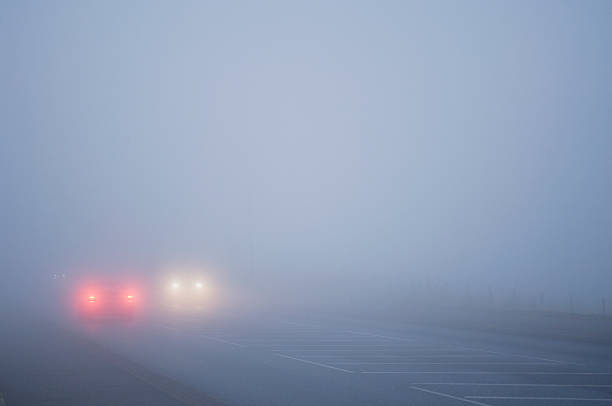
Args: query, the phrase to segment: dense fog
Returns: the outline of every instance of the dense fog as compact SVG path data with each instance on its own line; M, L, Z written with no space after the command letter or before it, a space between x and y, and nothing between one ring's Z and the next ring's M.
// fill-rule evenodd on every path
M91 275L136 278L151 298L170 273L194 268L217 294L219 307L354 312L366 308L399 314L433 305L512 306L595 313L612 300L609 288L612 283L612 159L612 56L611 1L547 1L309 2L4 1L0 7L0 181L2 295L7 304L25 302L32 291L49 293L66 280L73 284Z

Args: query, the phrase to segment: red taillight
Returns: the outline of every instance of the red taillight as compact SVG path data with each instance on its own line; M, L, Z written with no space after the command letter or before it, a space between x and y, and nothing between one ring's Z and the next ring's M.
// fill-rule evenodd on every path
M127 297L127 301L129 302L133 302L134 297L132 295L128 295Z
M95 302L96 300L95 296L91 295L90 297L89 295L88 301L91 302Z

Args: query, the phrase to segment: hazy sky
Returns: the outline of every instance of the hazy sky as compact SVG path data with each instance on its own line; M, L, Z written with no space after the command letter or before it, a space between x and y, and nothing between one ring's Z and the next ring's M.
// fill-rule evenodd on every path
M357 281L426 278L460 284L547 287L604 294L612 283L612 1L306 1L302 2L106 1L3 1L0 7L0 149L2 273L33 275L82 265L151 267L170 261L214 262L236 282L290 277Z

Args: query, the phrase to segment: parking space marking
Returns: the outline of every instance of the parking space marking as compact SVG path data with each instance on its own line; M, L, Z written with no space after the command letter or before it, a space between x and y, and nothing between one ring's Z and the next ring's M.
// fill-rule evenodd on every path
M608 402L612 402L612 398L587 398L565 397L540 397L500 396L465 396L465 399L476 399L485 400L489 399L494 400L542 400L565 401L587 401Z
M387 346L371 345L343 345L339 346L333 345L310 346L292 345L257 345L258 348L282 351L349 351L353 350L358 351L364 350L377 351L382 351L402 349L403 348L391 348Z
M501 371L360 371L360 373L367 374L430 374L453 375L611 375L607 372L523 372Z
M573 364L564 361L547 358L526 355L509 353L500 352L486 349L469 347L461 346L454 346L455 348L459 348L467 350L489 353L490 354L502 356L507 356L525 358L556 363L562 364ZM415 338L409 338L383 335L360 332L348 330L349 333L365 335L369 336L378 337L396 340L415 341ZM581 365L579 364L574 364L572 365Z
M312 361L304 359L294 357L278 353L274 355L276 355L280 357L286 358L301 362L318 366L335 370L341 371L347 373L353 373L354 371L349 370L322 363Z
M612 396L596 391L607 392L612 385L608 378L612 374L604 368L537 356L540 352L526 351L530 355L459 345L452 340L428 340L406 332L406 336L365 331L337 329L286 323L286 328L254 329L213 326L207 329L186 327L186 331L197 336L242 348L248 348L297 362L334 371L371 377L378 376L385 380L404 375L410 382L410 389L446 399L478 406L486 406L503 401L516 403L533 401L564 402L612 402ZM480 383L460 382L432 382L437 380L460 381L465 379L501 381ZM174 331L180 331L170 326L161 326ZM530 383L538 380L552 383ZM519 383L503 382L517 379ZM574 384L570 382L586 382L582 384ZM430 382L414 382L418 380Z
M226 327L202 329L187 327L186 331L197 336L242 348L248 348L316 367L352 374L390 379L392 375L399 376L404 375L411 383L410 389L464 403L480 406L492 406L489 402L495 403L504 401L517 403L530 401L567 402L612 402L612 397L601 397L609 395L597 391L608 392L610 371L604 368L530 355L457 345L451 340L427 340L420 337L381 334L364 331L321 328L317 326L290 327L286 322L287 328L251 329ZM431 382L437 380L460 381L464 379L503 381L499 383L441 382ZM526 383L513 383L505 382L515 379ZM528 383L539 380L552 383ZM175 331L179 330L169 326L162 326ZM570 384L573 382L587 382L583 384ZM595 375L604 377L595 380ZM595 381L601 384L588 384ZM430 382L413 382L417 380Z
M363 335L373 337L388 339L394 340L409 341L415 341L415 339L413 338L396 337L392 336L382 335L369 333L353 331L351 330L347 330L347 332L352 334Z
M398 354L360 354L360 356L367 356L383 358L396 358L405 361L443 360L448 358L453 360L468 359L482 359L499 360L501 357L494 356L490 356L474 354L444 354L440 355L434 354L426 354L422 355L414 354L408 354L404 355ZM333 355L320 355L323 357L330 356L328 357L333 357ZM546 364L549 365L555 365L557 364L551 363ZM339 356L337 357L344 358L343 356Z
M448 352L452 354L457 351L451 350L440 350L425 348L420 349L418 348L396 348L384 347L383 349L377 348L349 349L340 348L310 349L301 349L293 351L295 352L361 352L383 352L387 353L394 352L413 352L422 353L426 352L438 354ZM284 349L278 349L278 351L288 351L290 350ZM397 355L402 355L400 354L394 354Z
M492 406L489 404L485 403L456 396L449 394L431 390L414 386L410 386L411 389L431 394L443 397L452 399L466 403L472 404L480 406Z
M334 355L332 354L328 355L304 354L302 355L312 359L316 359L333 361L376 362L404 362L408 363L412 361L418 362L423 361L429 361L428 359L424 360L419 358L405 357L395 355L375 354L371 353L365 354L364 353L356 354L347 353L346 355ZM278 353L283 353L283 351L278 351ZM551 366L556 364L547 364Z
M541 362L424 362L420 361L398 362L377 362L367 361L363 362L357 361L338 361L333 364L358 365L545 365L549 366L558 364L547 363Z
M504 387L572 387L601 388L612 388L612 385L600 384L550 384L528 383L480 383L458 382L415 382L414 385L433 385L464 386L478 386L497 387L495 386Z
M457 346L457 348L462 348L462 349L479 351L500 356L515 357L538 360L543 361L551 362L561 364L572 364L572 363L567 362L553 359L539 357L520 354L500 352L487 349L475 348L473 347ZM574 364L572 365L581 365L579 364Z
M328 338L322 339L316 339L312 340L298 336L299 337L292 337L287 338L279 338L275 337L269 338L263 338L255 339L243 338L243 341L250 342L277 343L275 342L284 343L295 344L299 345L301 343L328 343L332 344L353 343L357 343L362 342L369 343L373 341L364 338L359 340L353 339L342 338L332 339ZM384 346L384 341L379 344Z
M297 327L309 329L322 329L324 328L319 325L316 325L307 323L299 322L301 323L290 321L281 321L281 323L288 324Z

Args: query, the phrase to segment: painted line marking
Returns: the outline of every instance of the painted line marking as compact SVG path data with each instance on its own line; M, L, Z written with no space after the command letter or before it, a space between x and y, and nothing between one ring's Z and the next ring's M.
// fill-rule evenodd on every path
M325 338L320 335L313 335L312 337L303 335L292 335L286 336L272 335L268 336L256 335L258 336L251 335L233 334L229 334L229 332L208 332L211 333L224 333L233 337L250 341L261 341L266 342L270 341L293 342L293 341L300 342L310 342L314 341L321 342L331 341L350 342L356 342L352 337L346 337L342 336L336 337L325 336ZM364 340L363 342L369 342Z
M455 348L460 348L466 350L476 351L481 352L503 356L510 356L524 358L533 359L562 364L566 364L579 365L581 364L574 364L567 362L546 358L525 355L504 353L485 349L476 348L460 346L456 346ZM359 332L348 330L349 333L366 335L391 339L400 340L414 341L416 339L411 339L399 337L381 335Z
M406 338L398 337L383 335L368 333L349 330L347 330L347 332L352 334L363 335L373 337L389 339L393 340L410 341L415 341L415 339L413 338Z
M580 364L576 364L558 360L554 359L526 355L511 353L500 352L486 349L469 347L462 346L458 346L455 348L461 348L466 350L470 350L479 351L487 353L502 356L511 357L515 357L545 361L561 364L582 365Z
M612 388L612 385L600 384L543 384L521 383L472 383L462 382L458 383L452 382L415 382L414 385L437 385L460 386L505 386L512 387L510 386L525 387L582 387L605 388Z
M298 322L288 321L280 321L280 323L282 323L292 325L298 327L304 328L308 328L325 329L326 327L318 325L311 324Z
M444 352L449 352L453 353L457 351L453 350L443 350L429 349L407 348L394 348L385 347L381 348L373 348L351 349L342 349L344 348L337 349L333 348L313 349L306 349L294 350L294 352L362 352L401 352L405 353L407 352L411 352L416 355L423 353L432 353L437 354L442 356ZM290 351L287 349L278 349L278 351ZM468 354L462 354L465 355L470 355Z
M314 358L336 360L354 361L383 362L394 362L427 361L435 362L436 361L444 361L446 357L427 357L429 356L420 357L399 355L395 354L395 355L371 353L364 353L352 354L349 353L345 354L307 354L308 358ZM452 358L453 360L462 359L464 358ZM553 366L557 364L545 364ZM279 352L284 352L284 350L280 350ZM471 357L467 357L466 359L471 359Z
M524 355L519 354L507 353L493 351L487 350L481 350L487 353L503 356L510 356L537 360L550 362L554 363L563 364L582 365L580 364L576 364L558 360L540 357Z
M503 372L481 371L360 371L360 373L367 374L430 374L463 375L611 375L607 372Z
M484 400L488 399L501 400L543 400L566 401L589 401L612 402L612 398L583 398L561 397L514 397L506 396L508 397L500 396L465 396L466 399L480 399Z
M274 346L279 347L287 347L299 349L316 349L321 348L334 349L334 347L341 348L353 347L366 348L372 348L372 347L388 349L410 349L415 347L391 347L386 344L367 344L352 343L344 344L340 343L326 344L310 344L291 343L287 344L274 344Z
M472 404L480 406L491 406L489 404L473 400L463 398L444 393L426 389L417 387L415 386L410 386L411 389L431 394L443 397L452 399L466 403Z
M284 343L288 344L294 344L298 345L302 343L314 343L323 345L325 343L337 344L348 343L358 344L362 342L365 343L373 343L373 340L364 339L362 340L349 339L345 338L331 339L313 339L305 338L295 339L295 337L291 337L290 339L276 338L268 338L266 339L262 338L258 339L248 338L246 336L236 337L241 338L245 341L254 342L271 342L280 342L279 345ZM379 345L383 345L388 344L387 342L381 340Z
M220 338L204 335L198 335L197 337L205 338L206 339L224 343L228 344L242 348L246 347L245 345L237 343Z
M556 365L558 364L539 362L418 362L375 362L367 361L363 362L355 361L339 361L333 363L338 364L343 364L358 365L362 364L381 365Z
M321 363L316 362L299 358L293 357L286 355L277 353L276 355L280 357L286 358L301 362L318 366L335 370L341 371L347 373L353 373L354 371L332 366L327 364Z
M415 354L358 354L363 357L367 356L371 358L389 358L401 360L434 360L432 359L439 360L449 358L456 360L457 359L488 359L495 360L500 358L498 356L486 355L480 355L476 354L472 355L460 354L425 354L421 355ZM319 355L322 357L334 357L333 353L325 355ZM336 358L346 358L348 355L337 355ZM556 365L553 362L546 365ZM313 354L312 356L318 356Z
M297 352L308 351L348 351L352 350L359 351L365 350L370 351L381 351L398 350L384 346L354 346L350 345L336 346L331 346L327 345L323 346L306 346L308 347L291 345L292 346L272 345L265 345L251 344L257 346L257 348L268 349L277 349L280 351L293 351Z

